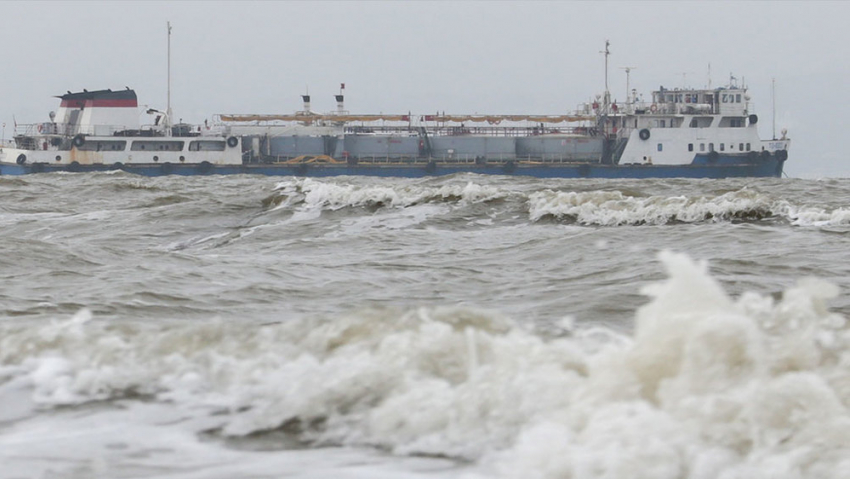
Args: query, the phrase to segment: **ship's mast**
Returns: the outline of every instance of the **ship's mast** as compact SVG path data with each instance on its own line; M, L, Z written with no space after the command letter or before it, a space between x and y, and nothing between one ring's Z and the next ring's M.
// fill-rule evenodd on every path
M170 130L171 124L172 112L170 100L171 96L171 47L170 49L171 41L171 32L172 28L169 21L167 24L167 63L168 61L167 70L167 98L166 121L165 125L166 129Z
M631 106L633 102L633 99L631 95L630 82L630 74L631 70L638 68L636 67L627 66L625 67L619 67L624 70L626 74L626 103L627 107Z
M776 140L776 134L775 130L776 122L776 118L775 85L775 78L772 78L772 118L772 139Z
M605 57L605 87L603 103L604 105L604 111L607 113L610 102L610 95L608 81L608 58L610 54L609 47L610 43L607 39L605 42L605 50L599 53L603 53Z
M608 116L610 109L610 94L608 82L608 58L610 54L609 48L610 42L606 38L604 51L599 52L604 54L605 58L605 87L601 117L597 119L601 124L601 128L605 140L603 143L603 155L602 162L606 163L610 162L611 148L608 138Z

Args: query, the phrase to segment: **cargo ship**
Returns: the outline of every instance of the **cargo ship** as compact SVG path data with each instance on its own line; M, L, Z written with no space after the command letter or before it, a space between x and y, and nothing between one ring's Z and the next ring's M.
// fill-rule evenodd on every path
M783 129L779 138L761 140L747 87L733 78L723 87L698 89L659 87L646 102L632 89L624 101L613 100L607 85L607 48L606 44L606 89L565 115L352 114L344 108L344 83L335 97L337 110L320 114L311 110L311 95L302 95L303 109L290 114L218 114L201 126L172 122L170 106L164 111L146 109L151 124L139 125L140 112L136 94L132 89L71 92L59 96L60 108L43 123L16 125L13 139L0 145L0 175L64 171L74 172L120 170L149 176L170 175L248 174L310 176L365 175L391 177L418 177L464 173L575 178L647 178L670 177L705 178L746 177L781 177L791 141Z

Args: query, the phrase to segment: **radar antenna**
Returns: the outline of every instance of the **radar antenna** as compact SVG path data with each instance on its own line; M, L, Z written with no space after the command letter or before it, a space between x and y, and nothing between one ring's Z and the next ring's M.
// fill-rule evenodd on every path
M686 89L687 87L687 75L692 73L694 72L681 72L682 77L682 89Z

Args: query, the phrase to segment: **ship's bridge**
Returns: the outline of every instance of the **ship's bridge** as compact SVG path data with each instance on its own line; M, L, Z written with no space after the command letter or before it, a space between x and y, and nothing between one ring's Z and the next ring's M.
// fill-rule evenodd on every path
M749 97L745 88L729 87L699 90L691 89L666 89L662 86L659 90L652 92L652 104L659 113L698 115L702 114L709 115L719 115L741 117L746 116L749 109Z

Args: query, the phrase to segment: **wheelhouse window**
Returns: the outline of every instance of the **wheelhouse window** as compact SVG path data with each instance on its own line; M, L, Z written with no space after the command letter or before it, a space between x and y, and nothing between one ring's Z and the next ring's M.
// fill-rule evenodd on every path
M88 141L78 147L78 150L85 151L123 151L126 147L126 141L116 141L106 140L104 141Z
M713 121L713 117L705 117L699 116L701 117L692 117L689 126L692 128L707 128L711 126Z

